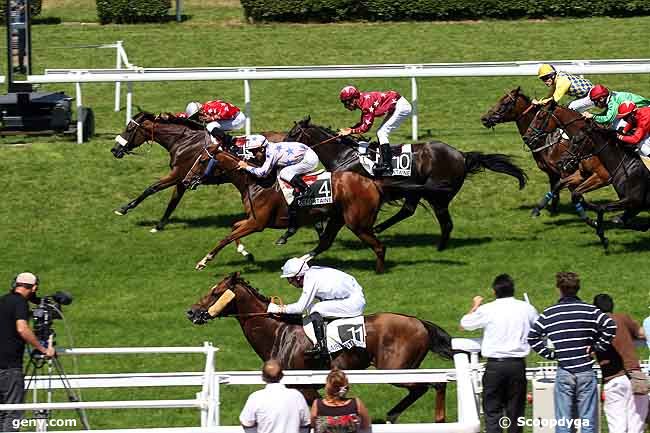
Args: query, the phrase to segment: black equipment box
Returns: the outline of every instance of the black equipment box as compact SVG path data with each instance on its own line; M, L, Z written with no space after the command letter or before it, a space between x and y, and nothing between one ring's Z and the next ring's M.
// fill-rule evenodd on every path
M72 120L71 104L73 99L62 92L27 92L25 93L10 93L6 95L0 95L0 134L9 134L17 132L27 133L34 132L46 133L50 132L61 133L69 131Z

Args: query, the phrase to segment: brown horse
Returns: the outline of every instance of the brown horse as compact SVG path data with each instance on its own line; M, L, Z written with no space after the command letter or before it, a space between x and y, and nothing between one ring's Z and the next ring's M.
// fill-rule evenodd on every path
M155 232L163 229L185 193L186 188L181 182L205 146L210 143L210 139L202 125L192 121L174 116L168 113L157 115L147 112L140 112L130 121L124 131L116 137L116 145L110 150L116 158L120 159L148 141L155 141L168 151L170 156L170 172L148 187L135 199L115 210L116 215L124 215L136 207L149 196L168 188L174 186L174 191L162 218L151 231ZM277 139L284 136L284 133L270 132L264 132L268 139ZM207 183L213 183L208 178Z
M578 197L585 193L602 187L608 184L609 174L605 167L597 156L582 160L578 167L566 172L559 162L570 145L569 141L559 135L555 137L549 136L545 141L540 140L527 144L538 167L547 174L551 188L532 211L532 216L539 216L541 210L551 201L551 213L557 213L561 189L567 188ZM530 99L517 87L500 98L498 102L481 117L482 124L487 128L491 128L500 123L515 122L522 139L540 107L532 104ZM590 222L581 206L577 204L576 209L584 221Z
M376 272L381 274L384 270L385 246L377 239L372 229L383 200L390 199L395 187L403 188L401 181L394 182L390 179L374 181L352 172L333 172L331 178L333 203L298 209L298 225L314 224L321 221L328 220L324 231L319 237L319 245L308 254L313 257L328 249L343 226L348 227L357 237L370 246L376 255ZM234 223L232 232L222 240L202 259L196 265L197 270L204 269L220 250L228 244L252 233L262 231L266 228L286 228L288 224L288 206L277 179L273 176L265 179L258 179L244 170L238 170L239 158L226 151L221 150L220 146L212 146L205 149L186 177L185 184L190 183L192 178L199 175L210 158L216 160L213 176L220 182L233 184L239 191L247 218Z
M277 359L285 369L323 369L322 362L305 358L304 352L313 345L303 331L301 316L279 316L266 313L270 298L263 295L240 277L239 273L233 273L211 288L209 293L187 311L187 318L195 324L204 324L216 317L237 317L248 343L262 360ZM332 354L332 367L343 369L365 369L372 365L378 369L416 369L430 351L448 359L452 357L451 338L448 333L433 323L410 316L392 313L377 313L365 317L367 348L341 351ZM409 393L387 413L387 420L394 422L399 415L428 391L429 384L394 384L408 389ZM445 418L445 398L446 384L440 383L435 386L437 392L435 414L435 422L443 422ZM208 312L226 291L230 291L228 298L234 297L219 311ZM314 388L302 388L302 392L309 401L318 396Z
M615 218L614 222L622 228L646 232L650 227L649 223L636 223L629 221L641 211L650 209L650 177L646 168L639 158L629 147L619 146L615 131L601 127L591 119L585 119L578 113L551 102L540 110L531 123L524 137L528 142L538 140L544 135L556 128L562 128L572 139L572 144L564 158L567 165L575 165L593 155L598 156L611 175L611 183L620 200L600 205L593 204L581 198L583 207L597 212L597 221L594 226L604 248L608 247L609 241L605 236L604 213L623 210L623 214Z
M449 208L451 202L462 187L468 177L485 169L509 175L518 180L520 189L524 188L526 181L526 175L507 155L495 154L484 154L480 152L462 152L445 143L438 141L412 144L412 176L401 176L385 178L395 182L401 181L408 185L404 189L396 189L394 198L403 199L403 206L396 214L374 227L375 233L380 233L395 224L413 215L421 199L426 200L435 214L441 229L438 250L446 249L453 227L453 223ZM311 147L328 170L333 171L351 171L370 178L370 174L361 166L358 150L359 143L350 136L340 137L326 127L312 124L309 116L294 125L287 135L287 139L301 142ZM435 187L413 190L412 185L431 185ZM369 152L375 151L370 147Z

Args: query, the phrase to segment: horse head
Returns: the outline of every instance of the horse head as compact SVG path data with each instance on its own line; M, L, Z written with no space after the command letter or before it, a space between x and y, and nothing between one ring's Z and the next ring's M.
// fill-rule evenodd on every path
M517 87L503 95L494 106L489 109L481 118L481 121L484 127L491 128L500 123L516 121L527 112L530 106L530 99L521 92L521 88Z
M231 315L264 313L268 304L270 299L261 294L242 278L239 272L233 272L211 288L207 294L200 299L198 303L192 305L186 314L188 319L193 323L199 325L204 324L213 319L219 317L226 317Z
M190 169L182 181L183 186L191 189L199 183L199 179L202 177L206 167L210 160L214 161L211 173L211 177L214 179L215 183L224 183L229 182L231 177L229 175L238 170L238 166L239 158L224 150L220 142L209 146L204 146L203 150Z
M153 114L148 112L140 112L130 120L125 129L121 134L117 135L115 139L116 143L111 152L117 159L122 158L125 154L132 153L132 150L138 147L153 136L153 123L157 117Z
M538 147L538 143L549 134L561 126L558 119L554 114L557 104L553 99L538 110L522 138L524 142L530 149L534 149Z

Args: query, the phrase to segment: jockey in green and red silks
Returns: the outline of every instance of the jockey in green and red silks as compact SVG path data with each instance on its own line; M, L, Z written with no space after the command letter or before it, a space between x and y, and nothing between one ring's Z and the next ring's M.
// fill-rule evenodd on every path
M368 92L360 92L355 86L346 86L340 92L340 100L349 111L357 109L361 110L361 120L351 128L343 128L339 131L339 135L362 134L370 129L376 117L386 116L377 132L377 136L381 149L381 160L375 174L379 176L385 172L392 173L389 134L400 126L403 121L411 115L412 108L410 103L396 91L391 90L383 92L374 91Z

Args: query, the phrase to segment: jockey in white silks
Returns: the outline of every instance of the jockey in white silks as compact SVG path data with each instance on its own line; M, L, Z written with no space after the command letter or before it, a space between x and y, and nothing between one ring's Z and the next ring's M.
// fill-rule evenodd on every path
M266 148L264 164L260 167L255 167L250 165L244 161L239 161L239 167L247 171L257 177L265 177L269 175L275 167L281 167L278 174L279 178L291 184L298 193L294 195L294 199L289 208L289 212L288 230L275 242L278 246L286 243L287 239L296 233L298 229L297 212L298 214L298 203L300 196L306 192L308 186L302 178L302 175L314 170L318 166L319 160L315 152L305 144L297 142L278 142L276 143L265 141L264 145Z
M325 359L329 358L325 336L324 318L340 318L355 317L363 315L366 302L362 287L352 276L336 269L317 266L309 267L305 260L300 258L292 258L285 263L282 269L281 278L286 278L289 283L303 291L297 302L286 305L269 304L266 312L281 314L308 314L308 319L313 323L317 344L311 351L306 352L307 355L318 355Z

